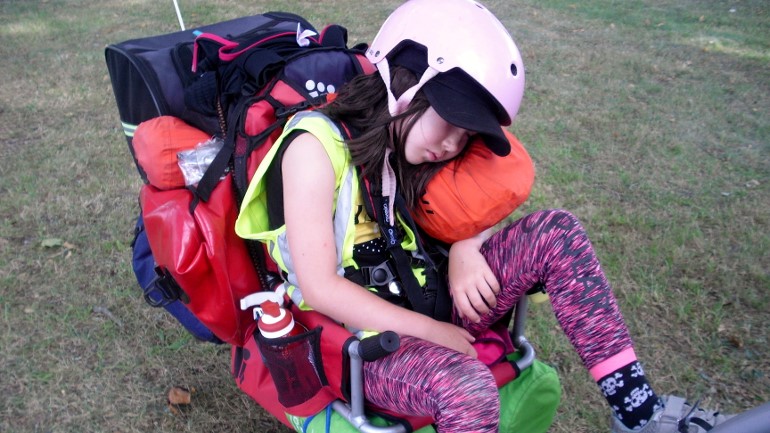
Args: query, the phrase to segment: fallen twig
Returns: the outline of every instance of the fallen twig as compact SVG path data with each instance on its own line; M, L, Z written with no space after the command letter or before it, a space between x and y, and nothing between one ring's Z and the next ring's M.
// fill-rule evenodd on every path
M123 325L122 321L115 316L110 310L103 306L94 306L92 310L94 314L100 314L105 316L114 322L118 327L122 329Z

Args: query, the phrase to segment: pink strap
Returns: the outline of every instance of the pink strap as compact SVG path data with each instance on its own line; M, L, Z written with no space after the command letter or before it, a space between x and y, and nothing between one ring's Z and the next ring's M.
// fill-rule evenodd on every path
M202 33L196 37L193 46L192 71L197 73L198 57L198 43L199 39L205 39L214 41L222 45L220 49L220 59L221 57L221 53L223 49L232 49L238 46L238 43L231 41L214 34L208 33Z
M249 50L254 47L261 45L270 40L289 35L296 34L293 32L286 32L277 34L260 40L241 50L233 52L228 52L228 50L232 50L233 48L237 47L238 43L233 46L224 46L220 48L219 53L220 60L225 61L231 61L240 55L244 52Z
M429 66L423 73L418 83L408 89L396 99L391 89L390 70L388 60L385 58L376 64L377 68L386 87L388 99L388 103L390 114L395 117L405 111L417 92L429 80L437 75L439 71Z
M389 111L392 116L396 116L404 112L418 90L430 79L437 75L438 71L429 67L423 74L419 82L416 85L405 91L397 100L392 92L391 88L390 71L387 59L384 59L376 64L378 70L385 85L387 92ZM382 192L383 196L387 196L389 200L388 206L389 212L387 223L391 225L395 225L394 206L396 190L396 176L394 170L390 164L389 157L393 150L390 146L387 146L382 172Z
M198 40L203 39L210 40L219 43L221 46L219 50L219 59L223 61L228 62L233 60L245 52L268 41L285 36L294 35L296 32L285 32L273 35L260 40L253 43L247 47L237 51L231 51L239 46L239 44L211 33L204 33L195 38L193 49L192 71L196 73L198 61Z

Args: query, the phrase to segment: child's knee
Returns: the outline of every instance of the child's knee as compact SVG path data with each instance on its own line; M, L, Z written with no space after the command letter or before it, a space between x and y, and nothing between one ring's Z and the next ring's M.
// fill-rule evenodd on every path
M453 377L451 386L445 387L440 402L441 407L437 417L438 424L447 427L447 431L464 431L471 424L477 427L479 431L496 431L500 412L500 403L498 390L493 376L488 368L481 362L475 360L465 366L465 374ZM453 430L450 426L457 422L465 423L457 430Z
M472 407L477 406L481 408L491 409L499 407L499 395L495 379L490 370L486 365L476 359L466 358L468 360L463 363L461 367L455 370L453 381L456 388L449 393L464 396L462 405Z
M575 215L568 211L563 209L550 209L536 212L531 215L532 219L540 225L544 232L548 232L554 229L560 229L566 231L572 231L576 230L583 231L583 227L579 220Z

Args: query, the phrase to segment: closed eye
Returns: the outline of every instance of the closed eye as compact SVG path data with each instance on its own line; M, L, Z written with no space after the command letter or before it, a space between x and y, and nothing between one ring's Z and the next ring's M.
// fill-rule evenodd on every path
M461 141L461 148L465 146L471 142L474 138L476 135L476 133L471 131L466 131Z

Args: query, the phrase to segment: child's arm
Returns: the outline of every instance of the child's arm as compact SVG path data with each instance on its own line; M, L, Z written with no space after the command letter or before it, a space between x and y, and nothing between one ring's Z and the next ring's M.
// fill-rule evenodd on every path
M496 304L496 297L500 290L499 283L480 251L483 242L490 237L492 233L491 228L472 238L456 242L451 246L449 254L449 284L454 306L462 317L474 322L480 321L481 316L489 312Z
M335 176L331 163L320 142L311 134L303 134L294 139L283 157L284 211L290 253L305 302L314 309L338 321L359 329L378 331L392 330L400 334L414 336L475 356L475 351L471 345L473 338L466 330L451 324L444 323L392 304L337 274L337 254L334 240L333 211Z

